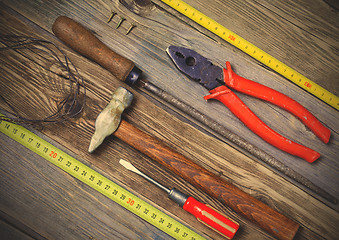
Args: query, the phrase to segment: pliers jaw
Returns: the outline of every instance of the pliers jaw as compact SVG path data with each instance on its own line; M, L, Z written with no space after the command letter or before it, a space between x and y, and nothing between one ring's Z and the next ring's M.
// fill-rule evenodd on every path
M206 58L202 56L196 52L190 49L182 47L174 46L169 46L166 51L178 69L187 75L193 80L197 81L207 89L211 90L222 85L223 85L223 72L222 68L214 65Z

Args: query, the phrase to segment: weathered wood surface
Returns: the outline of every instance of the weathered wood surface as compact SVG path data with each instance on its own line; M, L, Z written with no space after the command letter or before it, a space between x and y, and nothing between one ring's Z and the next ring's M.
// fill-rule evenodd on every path
M336 164L336 154L338 150L337 132L338 120L338 112L285 79L259 65L249 57L202 29L203 34L188 26L186 22L195 25L186 19L178 21L176 16L181 16L168 8L175 16L171 15L154 5L141 12L142 16L134 14L118 2L102 1L92 3L80 4L76 1L58 4L50 1L41 3L35 2L7 1L9 5L31 20L49 31L56 17L62 14L70 16L79 21L95 32L100 39L117 52L133 60L145 73L146 78L199 110L215 119L230 130L242 136L247 140L288 165L308 178L313 178L321 187L328 188L331 193L338 196L337 183L328 185L327 178L337 179L337 175L334 171ZM209 57L215 62L222 64L227 60L231 61L236 72L240 75L254 80L280 91L298 101L314 114L334 132L329 144L325 145L310 132L298 119L282 110L264 102L239 94L242 100L262 119L271 127L288 138L294 140L320 152L322 158L316 164L311 164L276 149L262 140L248 129L231 113L220 103L213 101L206 103L201 97L207 94L205 89L188 79L179 72L165 53L166 48L170 45L178 45L190 47ZM290 21L290 12L286 13L293 6L281 6L285 12L273 12L279 2L274 2L269 10L264 6L251 1L244 1L242 5L230 6L230 3L212 2L207 9L217 9L213 15L215 19L266 51L277 57L286 53L286 58L280 59L288 65L294 66L304 74L321 85L324 81L324 75L331 85L327 87L336 93L338 68L330 66L337 64L336 44L335 32L336 26L334 20L326 21L332 14L332 19L336 19L336 15L325 5L322 11L312 10L322 15L316 17L325 19L314 23L311 17L304 18L297 29ZM110 24L106 24L111 9L118 11L121 16L131 16L116 30L114 29L120 17L115 17ZM260 20L252 19L252 15L244 15L243 22L239 23L238 17L227 14L230 7L235 13L250 14L256 9L256 14ZM270 28L259 27L267 34L254 37L255 31L249 31L248 26L263 26ZM138 25L128 37L124 35L132 20ZM316 31L311 32L310 29L325 29L316 36ZM311 6L318 7L322 2L314 1ZM314 17L306 8L300 15L309 14ZM303 31L305 20L310 27ZM193 2L187 2L198 8L200 6ZM271 43L262 43L262 37ZM322 32L327 34L325 40ZM302 1L298 6L302 9ZM292 35L293 39L286 41ZM328 14L323 13L327 8ZM305 66L298 66L305 62ZM308 39L314 40L309 43ZM325 53L320 55L316 52ZM293 30L293 34L288 33Z
M13 140L1 135L1 154L7 161L1 161L1 210L12 216L15 216L16 221L5 218L7 223L15 225L18 221L27 225L21 231L35 239L144 239L167 238L166 234L157 229L123 208L119 207L112 201L81 182L71 177L60 169L50 164L46 164L46 160L37 155L33 154L21 155L26 151L24 147L15 145ZM6 231L0 231L3 240L6 235L2 235ZM9 239L19 239L17 238L6 238Z
M79 21L95 32L97 36L117 52L133 60L145 73L146 78L216 119L227 127L284 162L338 197L338 168L336 163L338 151L338 112L282 78L262 67L255 61L157 1L162 8L152 5L144 8L136 7L137 15L116 1L69 1L65 2L49 1L1 1L6 4L0 8L6 9L1 15L1 33L29 34L57 41L48 34L57 15L66 15ZM90 236L99 239L124 238L128 239L166 237L147 226L143 228L138 225L146 224L131 215L133 221L127 222L125 212L111 202L85 187L40 159L34 162L34 171L25 171L26 165L20 164L19 151L27 160L30 154L18 146L5 138L1 143L2 159L1 210L24 223L46 238L64 238L61 228L71 222L73 238L84 239L84 233L93 232ZM301 227L296 239L336 239L339 235L337 226L339 219L337 212L254 160L247 157L226 144L200 132L155 106L139 93L133 90L136 96L134 106L127 112L126 119L139 127L163 140L177 150L203 166L233 182L247 192L300 223ZM337 12L320 1L286 3L257 1L241 1L233 2L213 1L206 5L204 1L186 1L195 7L203 9L205 13L246 39L292 66L316 82L338 95L338 26ZM88 104L82 117L75 121L44 129L43 133L68 149L85 162L102 171L105 175L155 203L163 210L177 216L195 229L212 238L218 238L217 234L197 223L195 219L170 202L162 192L138 177L125 171L118 164L118 158L126 158L156 179L187 192L210 204L240 222L241 226L237 239L270 239L268 235L218 202L183 181L116 139L110 137L95 154L91 155L86 152L96 115L107 103L111 93L121 83L101 68L72 52L66 52L78 68L88 87ZM230 60L238 74L265 84L292 97L310 110L334 132L327 147L313 136L298 120L281 110L259 101L238 94L260 118L289 137L319 151L323 156L318 162L312 165L274 149L247 130L225 107L215 102L206 103L201 98L206 91L180 74L165 54L165 49L170 45L183 45L197 50L222 65L225 60ZM3 68L7 78L1 78L1 94L9 89L24 87L40 93L36 96L45 96L44 88L27 81L38 71L26 61L21 62L26 71L18 67L18 56L14 55L11 59L1 58L3 62L12 63ZM34 114L42 112L32 100L28 106L19 97L23 95L17 91L10 100L19 108ZM45 203L59 204L53 194L42 194L37 199L35 190L42 186L45 191L59 195L58 189L69 193L70 198L56 207ZM25 18L47 30L45 34L38 29L25 26L14 13L7 9L7 4ZM111 9L118 11L119 16L124 16L128 19L116 31L115 26L119 18L115 17L110 24L106 23ZM82 219L88 218L98 220L105 228L105 233L97 231L99 224L93 227ZM104 221L99 216L102 209L120 213L113 216L104 215ZM128 36L124 35L132 20L138 25ZM87 199L92 196L90 200L81 203L81 213L73 209L83 197ZM41 182L42 169L53 169L57 175L46 174ZM26 216L31 214L46 221L35 221ZM7 184L17 188L11 192L6 188ZM64 189L69 180L75 186ZM81 196L72 198L75 191L80 191ZM27 201L23 202L22 197L27 195Z

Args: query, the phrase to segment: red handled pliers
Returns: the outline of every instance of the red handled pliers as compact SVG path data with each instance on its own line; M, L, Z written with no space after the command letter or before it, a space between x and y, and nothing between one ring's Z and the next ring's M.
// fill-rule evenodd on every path
M282 150L291 154L302 158L311 163L320 157L319 153L309 148L294 142L282 136L270 128L253 113L230 89L231 88L246 94L272 103L286 110L297 117L319 138L325 143L328 143L330 136L330 130L326 127L314 116L305 108L297 102L289 97L275 90L255 82L239 76L232 71L230 63L226 61L226 69L213 65L210 61L193 50L181 47L171 46L167 48L167 52L179 70L180 70L209 90L210 95L204 97L204 99L215 99L220 101L230 109L232 113L236 115L246 126L263 139L272 145Z

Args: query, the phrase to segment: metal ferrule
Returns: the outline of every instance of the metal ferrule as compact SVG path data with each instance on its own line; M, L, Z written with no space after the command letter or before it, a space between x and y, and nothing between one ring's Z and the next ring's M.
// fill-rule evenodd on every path
M137 81L142 72L138 67L134 66L130 73L129 74L126 78L124 82L131 86L132 85L134 85Z
M183 207L183 206L189 197L187 194L185 194L174 188L172 188L168 195L169 198L175 202L181 207Z

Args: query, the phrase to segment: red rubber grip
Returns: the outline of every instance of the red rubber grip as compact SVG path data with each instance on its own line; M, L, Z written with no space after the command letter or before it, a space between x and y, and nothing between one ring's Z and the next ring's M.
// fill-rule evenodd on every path
M311 149L299 144L292 141L282 136L270 128L255 115L234 93L229 89L225 86L220 86L210 91L210 95L203 97L207 100L212 98L220 101L231 110L231 112L241 120L246 126L263 139L274 146L282 150L298 157L302 158L311 163L320 157L319 153Z
M284 109L300 119L315 135L325 143L328 143L330 138L331 133L329 129L323 125L320 121L305 108L300 104L294 100L287 96L275 90L265 86L258 83L244 78L234 73L229 62L226 62L226 69L224 69L224 78L225 84L229 87L238 91L246 94L272 103Z
M236 232L239 228L239 224L233 221L226 217L204 204L196 200L192 197L189 197L183 206L183 209L192 214L200 221L202 222L209 227L225 236L226 238L231 239L232 239Z

